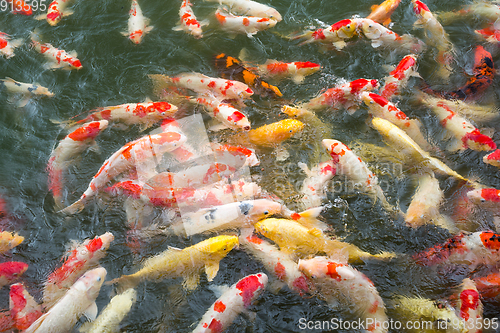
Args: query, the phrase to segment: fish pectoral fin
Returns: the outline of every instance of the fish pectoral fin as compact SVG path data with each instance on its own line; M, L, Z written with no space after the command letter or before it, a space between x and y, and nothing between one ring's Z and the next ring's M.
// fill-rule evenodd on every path
M176 247L168 246L168 249L174 251L182 251L182 249Z
M212 281L215 277L217 274L219 270L219 262L215 262L213 263L209 263L205 264L205 270L207 277L208 281Z
M29 97L25 97L23 98L22 98L16 103L17 107L21 107L19 108L26 106L27 104L30 100L30 98Z
M346 42L344 41L339 41L331 43L334 45L337 50L341 50L346 46Z
M286 286L286 284L282 281L276 279L270 283L268 283L268 285L267 289L271 291L273 294L277 294L282 288Z
M121 32L120 32L123 36L128 37L129 35L129 33L124 31L123 31Z
M154 28L154 26L147 26L145 29L145 31L146 33L152 31Z
M75 50L71 50L73 51L68 52L69 55L75 58L78 56L77 52Z
M69 16L74 14L74 11L71 9L65 9L63 13L63 16Z
M216 132L222 130L230 128L226 125L222 123L214 123L216 124L212 124L208 129L210 131Z
M96 318L98 313L98 309L96 303L94 302L85 310L84 314L89 320L94 321Z
M199 278L200 278L199 274L195 273L194 273L190 275L186 277L185 276L183 283L182 283L184 288L188 290L195 290L197 287L199 283Z
M311 235L315 237L322 238L323 236L323 234L321 230L317 228L311 228L313 229L309 229L308 232Z
M100 154L101 152L101 150L99 146L96 141L93 141L90 146L89 149L90 150L93 152L97 153L95 154Z
M372 40L372 43L371 44L373 48L377 48L381 46L383 43L379 40Z
M391 20L392 19L388 18L382 22L383 25L387 27L388 26L390 25L391 21Z

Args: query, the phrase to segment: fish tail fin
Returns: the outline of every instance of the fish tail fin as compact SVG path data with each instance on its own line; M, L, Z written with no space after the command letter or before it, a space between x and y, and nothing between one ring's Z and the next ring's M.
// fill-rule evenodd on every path
M84 201L81 199L80 199L71 205L63 209L58 211L58 213L64 214L67 215L73 215L83 210L85 205Z
M314 41L313 34L315 32L311 31L307 31L305 32L293 35L288 36L287 38L291 40L298 40L298 39L302 40L299 44L299 46L309 43L313 42Z

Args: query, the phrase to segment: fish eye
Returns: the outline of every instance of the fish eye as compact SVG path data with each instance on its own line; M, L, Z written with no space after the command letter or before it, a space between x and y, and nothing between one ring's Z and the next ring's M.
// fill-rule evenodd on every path
M292 130L289 130L290 133L292 133Z
M481 201L482 202L486 202L486 200L482 198Z
M98 282L101 281L101 277L99 277L101 276L97 277L97 279L96 279Z
M263 212L265 214L263 215L268 215L269 213L267 210Z
M371 24L367 26L370 28L372 28L374 26Z
M312 274L314 275L311 275L312 280L313 279L316 279L316 275Z
M223 251L226 251L227 250L227 246L224 246L223 249Z
M161 112L161 115L165 115L166 113L165 112Z

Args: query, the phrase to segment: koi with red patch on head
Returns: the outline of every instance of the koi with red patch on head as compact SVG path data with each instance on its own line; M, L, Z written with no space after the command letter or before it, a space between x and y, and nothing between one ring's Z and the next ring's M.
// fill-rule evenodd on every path
M458 303L459 315L460 319L464 321L464 325L469 328L468 332L474 333L478 333L482 332L482 313L483 307L481 302L479 293L473 280L466 278L462 283L459 294L458 299Z
M39 19L43 19L45 18L50 25L53 26L57 25L62 19L62 18L68 16L72 12L66 9L67 5L72 1L69 0L53 0L48 6L47 15L40 15L35 18Z
M189 0L183 0L179 12L180 20L180 24L172 29L175 30L182 30L198 39L203 37L202 32L201 26L209 23L205 22L200 23L197 19L192 9L192 5Z
M22 40L18 39L10 41L10 36L5 33L1 32L0 33L0 54L5 56L8 59L14 56L14 49L20 46L22 42Z
M128 37L134 44L140 44L144 35L152 30L154 26L148 26L149 19L145 18L139 5L136 0L132 0L131 8L129 12L128 28L128 32L124 32L123 35Z
M494 165L492 166L500 167L500 149L498 149L493 152L483 157L483 162L489 164Z
M302 41L299 45L316 42L326 47L334 47L338 50L341 50L346 44L346 40L352 38L356 33L356 25L357 27L356 19L344 19L333 24L329 27L325 29L319 29L315 31L307 31L301 34L291 37L294 39L301 39Z
M407 85L408 81L411 76L420 76L416 71L417 63L417 58L415 54L411 54L404 57L398 64L395 69L390 72L387 78L386 76L384 85L381 89L380 95L385 98L389 100L396 95Z
M32 44L34 49L44 55L48 60L45 66L52 69L57 69L59 68L69 70L74 69L78 70L82 68L82 65L74 51L69 53L63 50L58 49L48 43L43 44L40 42L36 32L31 33Z
M320 163L309 170L306 164L299 162L299 166L305 173L307 177L304 180L300 191L303 195L301 202L304 208L307 209L320 206L325 196L325 192L324 188L328 181L334 177L336 173L336 164L333 160ZM302 217L297 212L298 218Z

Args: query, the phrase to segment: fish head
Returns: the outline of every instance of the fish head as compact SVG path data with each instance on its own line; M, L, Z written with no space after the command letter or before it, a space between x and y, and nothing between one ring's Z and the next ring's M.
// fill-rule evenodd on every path
M99 266L99 267L88 271L77 280L73 287L85 294L89 300L94 300L96 299L101 287L107 276L107 272L105 268Z
M277 224L276 219L267 219L257 222L254 226L256 232L270 239L277 239L276 235L279 235L278 222Z
M157 118L162 119L166 119L164 118L170 116L177 111L177 107L167 102L154 102L146 109L146 113L151 115L155 115Z
M282 209L282 204L270 200L264 199L259 199L252 202L253 206L248 214L255 218L260 219L268 217L272 215L280 213Z
M279 22L274 19L268 18L261 18L257 20L258 25L260 28L261 29L265 29L272 28Z
M370 93L366 91L363 91L360 95L361 100L365 103L366 106L369 106L374 104L374 100L370 97Z
M13 248L22 243L24 239L24 237L20 236L16 233L11 235L13 236L12 237L9 242L9 248Z
M416 15L424 15L426 11L430 13L430 11L426 4L418 0L412 0L413 5L413 9Z
M339 21L331 26L332 30L332 31L336 31L338 36L341 38L352 38L357 32L357 21L356 21L352 19L345 19L340 21Z
M346 151L350 150L346 145L341 142L337 140L329 139L324 139L322 142L323 147L325 148L332 158L334 163L338 163L341 156L345 155Z
M23 262L18 262L12 261L10 262L6 262L1 264L1 268L2 274L3 275L9 280L15 279L25 273L28 268L28 264L27 264Z
M109 247L114 238L113 233L108 232L91 240L86 240L83 245L82 250L85 253L79 253L82 255L90 255L90 257L95 257L99 258L104 256L105 252Z
M54 97L55 95L55 94L51 92L45 87L41 86L37 86L37 87L33 92L34 94L47 96L48 97Z
M371 39L377 39L381 37L382 33L381 25L374 21L369 19L364 19L360 25L362 33L368 38Z
M130 32L129 39L135 44L137 44L141 43L143 36L144 33L143 30L140 29L135 31L134 30L131 34Z
M494 208L500 206L500 190L492 188L485 188L481 189L477 189L467 192L467 198L473 203L485 207Z
M68 58L68 63L75 69L79 70L79 69L83 68L83 67L79 59L73 57L69 59Z
M328 259L329 258L325 257L318 256L311 259L304 260L300 258L298 262L298 267L300 271L306 275L309 279L314 280L323 278L326 276L327 270Z
M212 254L221 257L225 257L227 253L231 251L234 248L239 246L239 240L237 236L227 235L218 235L220 236L213 237L207 240L206 241L206 246L204 249L208 254Z
M297 118L310 113L308 110L300 108L287 105L286 105L282 107L281 112L285 113L286 114L290 117L293 118Z
M275 9L274 8L270 8L264 12L264 17L267 17L278 22L282 21L282 17L280 13Z
M491 251L496 251L500 250L500 234L489 231L484 231L480 233L480 238L484 246L488 249L493 250Z
M387 137L392 129L396 128L396 126L390 122L384 119L376 117L375 116L372 120L372 126L382 135Z
M297 69L297 72L301 73L303 75L310 75L320 70L322 65L308 61L305 62L296 62L294 63Z

